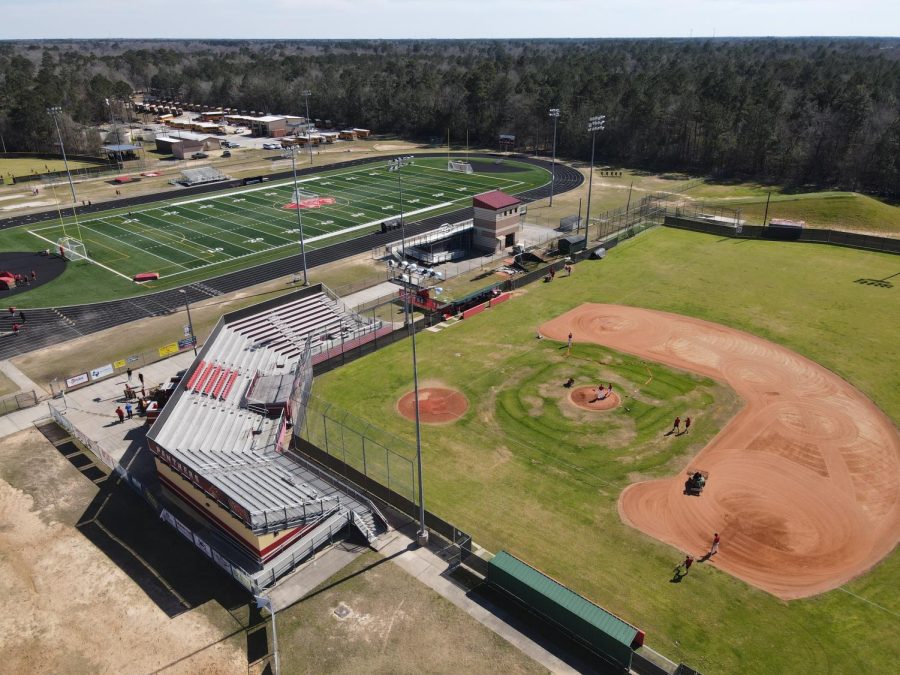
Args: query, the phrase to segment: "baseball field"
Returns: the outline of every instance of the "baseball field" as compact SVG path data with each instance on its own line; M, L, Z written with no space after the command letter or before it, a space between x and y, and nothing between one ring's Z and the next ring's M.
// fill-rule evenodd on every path
M580 263L571 276L525 287L506 303L439 331L418 334L419 377L423 386L459 391L468 405L457 420L422 428L427 508L466 531L490 551L508 550L647 631L647 644L706 673L833 672L889 672L900 658L900 561L894 550L898 531L900 467L896 426L900 411L896 363L896 321L900 308L897 286L862 283L896 274L895 256L825 246L725 239L660 227L616 247L605 260ZM405 439L414 439L413 426L397 406L412 382L409 344L404 341L316 379L317 396ZM714 529L722 534L721 550L674 584L672 569L686 553L703 557ZM605 409L589 409L576 391L609 383L620 401ZM680 494L686 469L709 470L709 484L700 498ZM690 433L668 434L675 416L693 418ZM574 332L571 353L565 346L569 331Z

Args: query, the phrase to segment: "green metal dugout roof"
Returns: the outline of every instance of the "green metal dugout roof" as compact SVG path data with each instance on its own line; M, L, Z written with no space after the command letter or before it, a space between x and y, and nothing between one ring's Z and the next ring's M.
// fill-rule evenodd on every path
M508 553L502 550L490 561L489 566L493 566L517 579L535 592L566 609L630 649L640 631L636 628Z

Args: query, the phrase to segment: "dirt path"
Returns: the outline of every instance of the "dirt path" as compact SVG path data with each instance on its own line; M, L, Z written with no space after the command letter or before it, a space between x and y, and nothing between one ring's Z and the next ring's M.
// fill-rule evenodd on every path
M624 490L618 502L621 519L649 535L695 555L704 555L716 530L722 536L721 550L709 563L780 598L793 599L815 595L836 588L871 568L893 550L900 537L900 436L890 419L859 391L827 369L779 345L724 326L674 314L615 305L585 304L540 327L542 335L563 341L572 330L577 340L593 342L725 382L746 400L746 405L688 466L710 472L709 484L700 498L682 495L686 475L634 484Z

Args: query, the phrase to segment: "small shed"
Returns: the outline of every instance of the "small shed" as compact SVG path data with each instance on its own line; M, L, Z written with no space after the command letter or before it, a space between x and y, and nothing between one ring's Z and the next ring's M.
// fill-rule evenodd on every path
M580 215L569 215L571 216L566 216L560 219L558 230L564 232L571 232L580 229L582 223L582 219Z
M569 236L559 239L558 244L558 250L561 255L571 255L571 254L585 249L585 238L581 236Z

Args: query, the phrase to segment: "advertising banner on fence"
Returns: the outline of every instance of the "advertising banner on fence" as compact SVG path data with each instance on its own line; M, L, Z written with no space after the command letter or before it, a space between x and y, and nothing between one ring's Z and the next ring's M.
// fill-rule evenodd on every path
M71 388L88 382L89 378L88 373L83 373L66 379L65 382L67 388Z
M179 520L175 519L175 525L177 530L187 539L193 543L194 538L191 530Z
M197 548L204 552L208 557L212 557L212 549L200 536L195 534L194 537L194 542Z
M126 365L126 361L123 359L119 360L118 360L113 363L113 367L116 369L124 368Z
M161 357L165 357L179 352L179 344L176 342L174 342L159 348L158 352Z
M107 376L112 374L114 371L112 364L107 364L96 368L90 371L90 376L92 380L96 380Z
M181 351L192 348L196 342L196 337L190 337L179 340L177 344L180 352Z

